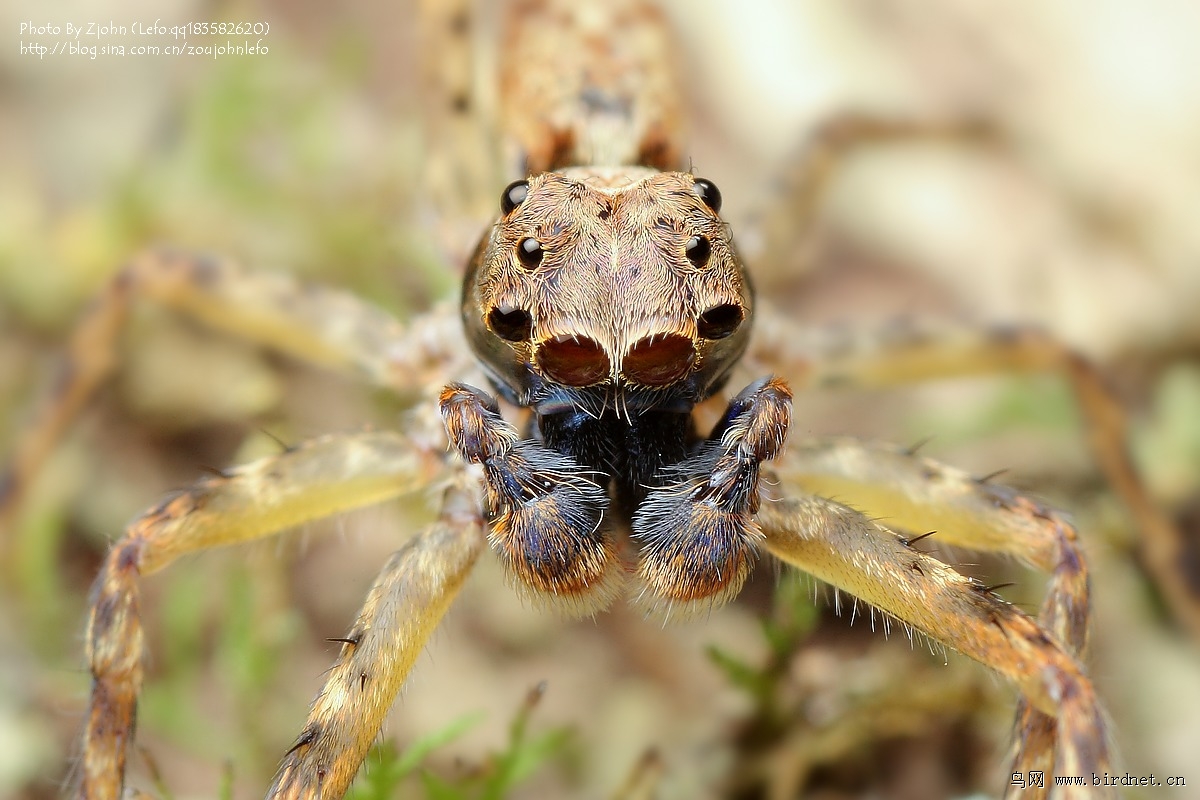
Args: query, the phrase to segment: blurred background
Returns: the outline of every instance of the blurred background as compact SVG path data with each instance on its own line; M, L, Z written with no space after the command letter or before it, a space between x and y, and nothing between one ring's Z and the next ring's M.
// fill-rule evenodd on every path
M1096 360L1131 411L1135 457L1159 502L1200 534L1200 316L1200 102L1199 8L1186 0L985 4L918 0L853 0L837 3L668 1L687 92L692 168L722 188L726 216L757 273L760 294L812 323L880 325L900 313L1042 326ZM157 243L228 255L256 268L284 270L353 291L404 318L457 291L462 254L485 223L426 185L431 109L422 89L415 3L226 3L113 1L0 8L0 333L0 453L9 453L45 398L72 321L132 254ZM399 701L360 796L613 796L628 779L658 777L659 797L997 797L1004 786L1012 691L975 664L833 614L826 592L763 565L743 598L710 618L663 628L622 607L593 621L566 622L524 607L486 557ZM139 306L121 341L122 367L56 450L10 530L11 559L0 567L0 796L55 797L66 782L89 681L80 657L87 590L110 541L137 512L213 467L251 459L312 435L404 423L405 402L228 339L158 309ZM381 560L429 515L423 497L342 517L256 546L200 556L145 581L150 653L132 785L176 798L259 794L294 735L344 632ZM1135 559L1136 531L1090 460L1065 383L1050 376L957 381L888 392L823 392L798 398L794 434L852 434L909 444L932 436L924 452L981 475L1007 468L1004 480L1073 512L1095 569L1096 634L1091 669L1113 719L1123 774L1185 777L1187 788L1128 790L1127 797L1200 797L1200 661L1196 646L1170 622ZM983 119L1001 133L998 144L915 143L877 147L850 160L833 180L814 226L799 240L778 235L790 163L817 124L845 110L916 119ZM22 53L22 44L64 40L22 32L21 24L154 23L170 26L200 19L269 22L265 55L176 57ZM966 568L1034 611L1043 580L1007 564L966 557ZM503 46L492 9L471 30L483 53ZM172 44L168 37L83 38L84 45ZM396 752L424 753L410 776ZM544 680L545 692L530 711L526 695ZM496 167L494 195L513 177Z

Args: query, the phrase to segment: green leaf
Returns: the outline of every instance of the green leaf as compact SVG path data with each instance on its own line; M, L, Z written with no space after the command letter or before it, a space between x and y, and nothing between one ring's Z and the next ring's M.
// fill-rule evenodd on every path
M395 763L394 767L401 778L411 773L433 752L459 738L469 730L481 723L484 718L483 713L472 713L459 718L440 730L422 737L410 744Z
M710 659L726 676L731 683L747 692L757 699L764 697L769 690L769 686L767 680L759 668L744 661L716 646L709 646L706 652Z
M427 797L431 800L464 800L467 796L460 788L450 784L433 774L425 772L420 776Z
M433 752L460 737L471 728L479 724L483 718L483 714L471 714L459 718L443 728L418 739L408 746L402 753L398 753L395 745L390 742L374 747L366 762L369 766L363 770L346 795L347 800L387 800L398 795L397 791L403 781L417 770Z

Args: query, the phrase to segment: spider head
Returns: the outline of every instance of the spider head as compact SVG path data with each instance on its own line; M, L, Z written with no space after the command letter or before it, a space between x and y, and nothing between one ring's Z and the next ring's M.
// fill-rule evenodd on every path
M753 302L748 277L731 244L730 232L719 216L720 194L712 183L689 174L637 168L608 169L580 168L537 175L510 185L501 196L501 217L480 242L466 275L462 311L470 344L503 394L523 405L543 406L594 388L606 396L614 390L651 404L699 402L716 390L747 346Z

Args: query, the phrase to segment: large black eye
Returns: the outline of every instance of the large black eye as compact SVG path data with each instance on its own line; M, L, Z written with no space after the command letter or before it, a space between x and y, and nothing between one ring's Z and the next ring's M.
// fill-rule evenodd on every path
M525 200L528 194L528 182L524 180L519 180L508 185L503 191L501 196L500 205L503 214L508 215Z
M489 328L504 340L516 342L526 341L530 338L532 331L532 320L529 313L521 309L516 309L506 312L497 307L489 312L487 320Z
M700 315L697 327L698 333L702 338L714 340L726 338L738 328L744 317L744 313L740 306L733 304L722 304L709 309Z
M685 245L685 254L690 262L694 265L698 267L704 266L709 260L711 253L711 249L709 241L706 237L701 236L690 238Z
M719 213L722 205L722 197L720 192L714 183L709 180L702 178L695 178L693 190L700 199L715 213Z
M544 252L540 243L536 238L525 238L520 241L517 246L517 252L518 258L522 265L528 269L534 269L539 265L542 259Z

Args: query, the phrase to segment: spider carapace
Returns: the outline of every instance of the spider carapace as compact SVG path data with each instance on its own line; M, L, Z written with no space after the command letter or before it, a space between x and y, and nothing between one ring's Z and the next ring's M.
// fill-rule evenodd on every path
M766 378L744 389L706 439L699 435L690 412L723 385L748 344L753 301L749 280L720 216L721 194L713 182L689 174L642 168L575 168L539 174L510 184L501 195L501 217L479 243L465 278L462 311L468 342L502 397L533 410L532 437L518 440L501 420L493 400L468 387L452 384L441 397L452 444L466 459L484 464L491 543L510 572L537 595L561 598L582 613L606 606L625 587L626 562L636 562L637 596L654 605L722 601L738 591L752 564L760 464L776 455L787 432L791 394L783 382ZM629 559L616 532L632 528L636 554Z

